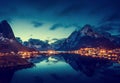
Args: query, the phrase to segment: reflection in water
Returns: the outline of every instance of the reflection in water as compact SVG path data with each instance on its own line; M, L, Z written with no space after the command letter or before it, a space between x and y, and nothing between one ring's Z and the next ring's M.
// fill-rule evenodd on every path
M14 71L9 71L5 72L0 72L0 83L10 83L14 74Z
M32 62L36 64L35 65L33 68L23 69L15 72L14 75L13 74L14 73L10 74L6 77L7 79L8 77L10 82L10 77L12 78L12 80L10 83L53 83L51 82L58 83L97 83L108 83L106 82L113 83L119 83L120 79L120 66L119 64L112 61L103 59L87 57L78 55L70 54L61 54L63 55L59 55L47 56L41 55L35 58L31 59L28 60Z
M84 73L85 75L89 76L93 76L96 70L97 70L105 66L106 66L110 65L108 66L112 65L112 62L108 60L96 58L97 59L94 58L82 56L70 54L68 55L64 54L63 56L66 62L72 66L70 67L73 67L76 71L80 71Z
M109 83L107 82L111 83L115 83L113 82L119 83L120 79L120 64L118 63L116 63L110 60L106 59L94 58L88 57L77 55L72 54L68 55L64 54L65 55L62 55L67 63L71 65L71 67L75 69L77 71L79 71L83 73L87 77L91 79L91 78L95 78L91 80L93 81L91 82L97 83L95 82L100 83L98 82L102 83L101 82ZM86 81L84 82L88 82L90 81ZM87 78L82 78L85 79Z

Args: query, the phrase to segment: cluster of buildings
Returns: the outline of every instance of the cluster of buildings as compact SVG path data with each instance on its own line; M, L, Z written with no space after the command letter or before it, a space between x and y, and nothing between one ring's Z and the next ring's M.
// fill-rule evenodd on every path
M96 57L109 59L115 61L120 61L120 49L112 49L112 50L100 48L81 48L81 49L73 51L70 52L72 53L79 54L85 56L87 56Z
M41 54L45 54L50 55L63 53L64 55L64 53L75 54L80 54L82 56L90 56L96 58L105 58L111 60L120 62L120 49L114 49L110 50L110 49L96 48L80 48L79 50L67 51L57 51L53 50L41 51L30 51L32 52L24 51L20 51L16 53L12 52L8 53L0 53L0 56L14 55L18 55L23 58L28 58L35 57Z

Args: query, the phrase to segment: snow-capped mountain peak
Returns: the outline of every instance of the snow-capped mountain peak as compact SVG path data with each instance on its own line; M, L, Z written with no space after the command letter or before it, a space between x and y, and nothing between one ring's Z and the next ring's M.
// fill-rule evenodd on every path
M89 26L88 24L84 26L81 30L77 31L75 31L67 38L66 39L63 44L59 49L62 50L60 49L65 50L71 50L78 49L84 47L94 47L107 48L111 48L118 47L118 45L114 44L113 41L110 40L111 37L110 36L108 33L104 33L104 34L100 32L96 31L98 30L93 30L96 28L93 28L90 24Z
M92 26L88 24L87 24L80 30L81 36L86 36L95 37L98 38L96 37L100 37L102 36L98 33L94 31Z

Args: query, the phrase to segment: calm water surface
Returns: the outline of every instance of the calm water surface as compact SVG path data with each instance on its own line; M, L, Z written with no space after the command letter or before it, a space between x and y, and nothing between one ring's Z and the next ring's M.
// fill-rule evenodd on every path
M20 70L17 71L12 74L11 75L11 79L8 80L11 80L7 83L53 83L51 82L56 83L120 83L120 65L111 61L99 59L95 59L90 57L85 57L78 55L71 55L65 54L67 55L57 55L49 56L39 55L41 56L28 60L36 65L34 67Z

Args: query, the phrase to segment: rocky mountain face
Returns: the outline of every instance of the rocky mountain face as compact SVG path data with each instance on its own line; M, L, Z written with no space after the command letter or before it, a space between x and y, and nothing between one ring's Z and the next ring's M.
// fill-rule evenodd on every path
M54 49L59 49L62 44L63 46L63 44L65 40L65 38L61 39L59 39L52 43L51 42L51 47Z
M15 39L14 33L13 33L12 29L6 20L3 20L0 24L0 32L4 38L13 39Z
M119 40L120 38L115 36L112 36L110 33L106 32L98 32L94 30L92 26L87 24L87 25L84 26L81 30L75 31L68 37L60 47L58 50L73 50L78 49L84 47L94 47L107 48L109 49L113 48L120 47L120 40Z
M38 39L34 39L31 38L27 41L23 42L23 45L27 47L36 49L37 50L48 50L53 48L48 44L48 42L47 41L43 41Z
M7 52L16 51L14 52L21 51L30 51L36 49L41 50L55 49L58 50L73 50L78 49L84 47L93 47L108 48L108 49L120 47L120 36L114 36L107 32L103 32L94 30L94 28L90 25L88 25L88 24L84 26L81 30L77 30L71 33L71 34L68 38L61 40L56 41L56 42L51 45L50 45L46 42L40 40L32 39L31 39L27 42L22 43L22 44L16 40L20 40L21 39L16 39L13 32L11 27L10 26L7 21L3 20L5 21L0 22L0 52ZM33 47L34 49L32 49Z
M6 20L5 20L1 22L0 25L0 52L8 52L15 51L13 52L24 51L30 51L34 49L30 49L24 46L16 40L13 32L12 29Z

